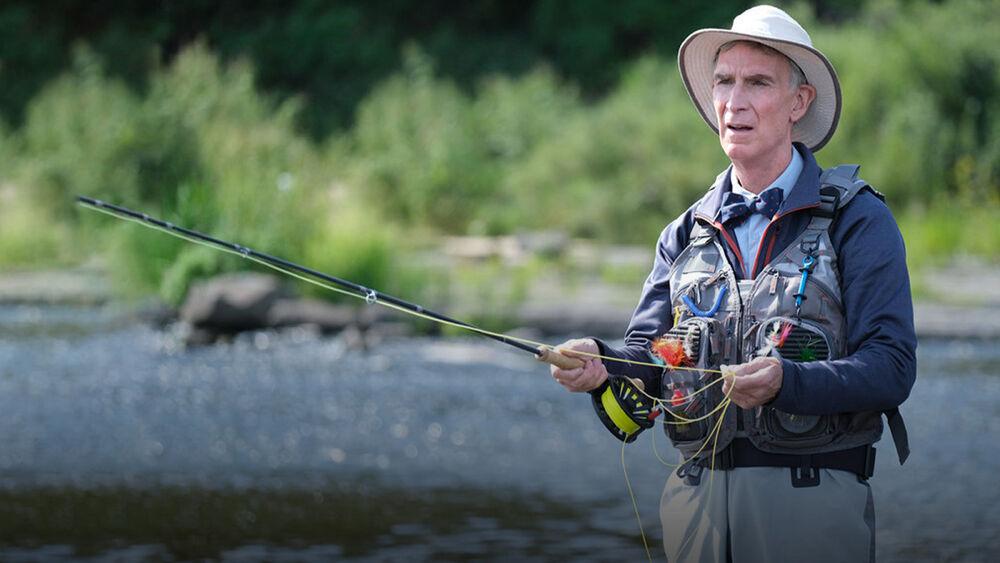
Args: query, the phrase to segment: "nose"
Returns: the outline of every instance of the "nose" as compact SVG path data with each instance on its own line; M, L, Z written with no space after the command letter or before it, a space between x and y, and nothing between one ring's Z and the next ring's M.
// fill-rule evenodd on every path
M747 109L749 106L749 98L747 90L742 84L738 83L729 88L728 97L726 101L726 107L729 112L735 113L739 111Z

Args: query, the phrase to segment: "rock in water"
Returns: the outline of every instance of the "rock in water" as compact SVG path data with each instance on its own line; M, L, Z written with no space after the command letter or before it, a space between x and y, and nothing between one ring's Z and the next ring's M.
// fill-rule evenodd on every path
M235 332L265 328L269 325L269 314L276 301L287 298L291 295L275 276L255 273L238 273L218 276L192 286L180 310L180 318L194 327L215 332Z
M314 299L279 299L274 302L269 312L267 321L269 326L278 327L305 325L312 325L327 333L338 332L348 327L357 325L359 321L355 308L345 305L337 305Z

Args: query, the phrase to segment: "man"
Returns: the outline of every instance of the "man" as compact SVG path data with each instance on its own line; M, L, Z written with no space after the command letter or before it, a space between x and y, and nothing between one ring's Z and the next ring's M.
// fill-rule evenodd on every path
M679 49L679 69L694 105L715 132L732 165L718 177L709 192L664 229L658 241L654 263L621 348L592 339L568 340L558 350L586 361L583 368L551 370L555 379L570 391L600 394L621 375L640 380L647 392L665 398L665 428L686 462L668 477L661 502L664 545L669 561L874 561L874 509L870 487L875 443L882 433L882 414L887 414L901 462L907 454L905 435L896 407L907 398L915 377L915 338L910 290L901 235L880 195L856 178L857 167L842 166L823 171L812 157L835 132L841 109L840 86L833 67L797 22L779 9L760 5L736 17L730 30L706 29L691 34ZM710 385L717 373L650 368L650 343L664 335L683 346L686 365L709 370L731 364L723 385ZM728 396L734 405L713 415L711 410Z

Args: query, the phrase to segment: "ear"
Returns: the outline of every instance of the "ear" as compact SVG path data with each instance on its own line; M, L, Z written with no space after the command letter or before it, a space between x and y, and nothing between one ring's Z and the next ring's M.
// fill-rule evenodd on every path
M816 96L816 90L814 86L807 84L800 85L795 93L795 97L790 117L793 124L799 121L807 112Z

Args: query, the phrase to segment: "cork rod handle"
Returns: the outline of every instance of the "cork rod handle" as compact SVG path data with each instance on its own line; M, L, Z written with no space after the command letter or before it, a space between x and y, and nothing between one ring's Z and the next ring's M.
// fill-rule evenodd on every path
M583 360L561 354L557 351L547 346L541 346L536 357L538 360L555 366L559 368L568 370L582 367L584 364Z

